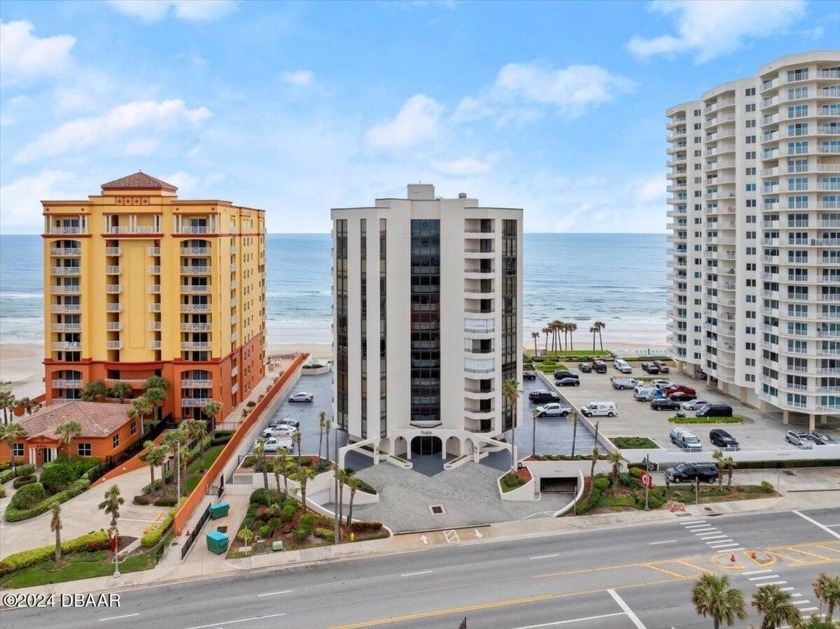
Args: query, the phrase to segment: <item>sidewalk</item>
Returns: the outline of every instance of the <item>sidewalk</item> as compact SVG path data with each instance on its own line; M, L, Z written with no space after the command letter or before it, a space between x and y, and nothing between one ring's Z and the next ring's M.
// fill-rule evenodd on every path
M52 586L23 589L18 592L53 592L65 594L107 592L136 587L159 585L200 578L209 578L239 573L249 569L303 565L349 558L416 551L449 543L443 531L392 536L386 539L344 544L304 550L269 553L230 561L207 551L204 534L220 525L232 528L237 526L247 506L247 497L234 495L224 497L231 505L230 515L225 519L209 520L184 562L180 558L180 545L171 546L155 570L124 574L120 578L102 577ZM763 480L779 483L781 497L689 506L687 512L696 516L836 507L840 495L840 468L807 469L734 472L734 484L758 484ZM513 539L601 528L618 528L623 526L676 521L677 515L664 508L652 511L637 511L558 518L541 518L497 523L485 527L458 529L460 543L482 543L503 539Z

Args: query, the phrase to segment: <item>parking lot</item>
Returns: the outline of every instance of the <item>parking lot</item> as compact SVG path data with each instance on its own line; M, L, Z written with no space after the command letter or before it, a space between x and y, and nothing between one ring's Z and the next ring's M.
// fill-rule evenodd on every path
M647 375L634 362L632 374L621 374L609 363L607 374L580 373L580 386L554 387L552 374L539 374L537 381L525 381L525 398L531 390L542 388L558 392L569 405L579 409L582 405L595 401L614 401L618 411L618 417L598 417L591 420L599 422L600 432L607 437L630 436L648 437L664 450L680 452L678 448L670 442L669 432L672 425L667 421L676 411L654 411L648 402L639 402L634 399L632 389L619 390L612 387L611 377L633 378ZM698 398L714 403L724 403L732 406L734 415L745 419L742 424L689 424L685 426L702 441L704 452L718 449L709 442L709 431L714 428L724 428L739 442L742 451L798 451L799 447L788 444L785 439L785 431L792 429L808 431L805 425L783 425L781 420L770 414L763 414L707 387L705 383L673 372L656 377L688 386L696 390ZM818 426L818 430L836 437L840 435L836 424L829 427ZM578 372L577 365L567 365L573 372ZM691 411L684 411L689 417L695 414ZM835 446L818 446L814 448Z

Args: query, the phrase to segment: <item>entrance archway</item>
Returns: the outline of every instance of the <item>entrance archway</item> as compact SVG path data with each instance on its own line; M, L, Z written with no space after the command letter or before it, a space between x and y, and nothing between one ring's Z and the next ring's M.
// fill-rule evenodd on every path
M412 454L421 455L429 455L440 454L442 450L442 442L440 438L435 436L419 436L413 438L411 441L411 448Z

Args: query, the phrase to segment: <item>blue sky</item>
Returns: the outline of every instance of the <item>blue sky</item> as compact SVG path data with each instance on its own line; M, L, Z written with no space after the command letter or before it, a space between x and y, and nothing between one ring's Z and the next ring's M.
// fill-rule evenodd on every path
M536 2L390 2L80 1L0 2L0 233L40 233L42 226L40 199L75 199L98 193L101 183L141 170L178 186L182 198L220 198L266 210L269 232L328 232L330 207L371 205L375 197L404 196L407 182L432 182L441 197L467 192L486 206L524 207L526 232L661 232L666 229L665 109L726 81L754 75L758 67L784 55L807 51L840 49L840 10L837 2L774 1Z

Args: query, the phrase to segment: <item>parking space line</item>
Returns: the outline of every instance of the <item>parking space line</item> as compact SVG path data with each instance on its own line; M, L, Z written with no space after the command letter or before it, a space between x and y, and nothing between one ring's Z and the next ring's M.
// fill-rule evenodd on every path
M826 526L810 517L805 515L799 511L793 509L792 513L793 513L812 523L813 524L822 529L834 537L840 540L840 535L836 532L831 530Z
M638 617L617 593L614 589L608 589L607 591L619 606L633 623L637 629L646 629L645 625L641 621Z

